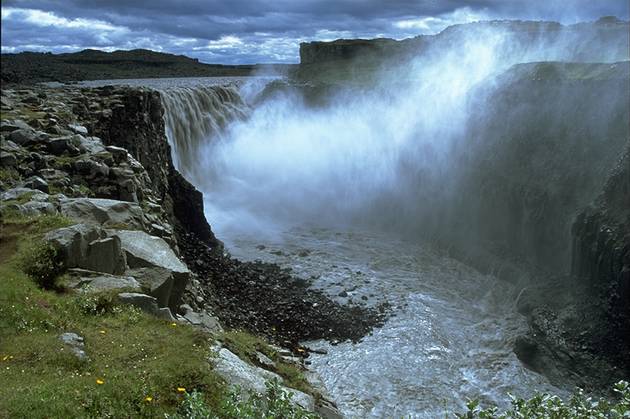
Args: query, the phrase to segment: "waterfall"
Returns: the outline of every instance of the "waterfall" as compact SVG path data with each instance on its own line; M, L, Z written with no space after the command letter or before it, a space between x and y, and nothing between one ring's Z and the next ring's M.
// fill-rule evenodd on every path
M243 119L247 113L248 108L243 99L236 84L226 85L199 85L192 87L172 87L161 91L161 97L165 111L164 115L166 136L172 149L172 156L175 167L187 176L192 179L202 175L195 172L200 159L199 148L204 142L221 135L228 123L237 119Z

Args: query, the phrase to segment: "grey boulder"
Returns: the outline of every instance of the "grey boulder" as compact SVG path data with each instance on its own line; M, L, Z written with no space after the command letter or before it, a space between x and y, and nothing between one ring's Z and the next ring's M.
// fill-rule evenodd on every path
M159 298L161 306L167 306L174 310L179 306L180 300L191 274L188 268L177 256L166 242L162 239L148 234L142 231L121 231L109 231L112 236L116 236L120 238L122 249L124 250L129 268L142 285L150 289L151 293Z
M119 290L127 289L131 291L140 291L140 285L133 277L113 275L81 269L69 269L71 279L68 284L69 287L81 292L89 293L121 289Z
M84 338L74 333L67 332L60 335L59 338L64 344L78 359L82 360L86 360L87 356L84 349Z
M45 239L53 244L61 253L64 264L67 268L80 268L112 274L122 274L126 269L126 260L118 238L108 238L105 233L98 225L78 224L72 226L55 230L46 235Z
M60 210L61 214L84 223L99 224L106 226L117 225L122 224L130 228L137 228L141 229L144 227L143 212L139 205L130 202L107 199L81 198L72 198L60 201Z
M277 374L255 366L248 364L226 348L222 348L218 350L216 359L212 359L214 366L214 371L218 374L231 385L239 386L242 396L246 397L248 391L254 391L258 393L266 393L266 381L275 380L282 383L282 378ZM309 411L314 411L315 407L315 402L313 397L300 391L290 388L282 386L281 388L292 395L292 402L300 406Z
M138 308L147 313L154 315L158 315L159 310L156 298L145 294L139 293L122 293L118 294L118 301L122 304L126 304L134 306Z

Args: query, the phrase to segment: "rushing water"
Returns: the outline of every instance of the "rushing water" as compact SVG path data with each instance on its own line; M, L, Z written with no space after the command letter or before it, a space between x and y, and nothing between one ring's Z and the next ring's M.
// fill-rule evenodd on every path
M325 355L311 354L311 368L320 375L327 388L345 415L358 418L369 417L443 417L446 411L464 411L467 397L504 406L508 401L507 392L524 397L537 390L563 393L551 386L545 378L523 367L512 351L514 338L526 330L525 319L515 311L515 301L519 290L495 277L481 274L472 268L435 251L429 246L405 241L382 234L363 231L342 231L304 227L285 231L267 239L228 230L218 232L234 256L249 260L260 259L291 267L299 276L313 278L314 287L320 288L339 301L372 304L387 300L392 306L393 315L383 326L356 344L345 342L334 345L322 341L305 343L310 347L327 350Z

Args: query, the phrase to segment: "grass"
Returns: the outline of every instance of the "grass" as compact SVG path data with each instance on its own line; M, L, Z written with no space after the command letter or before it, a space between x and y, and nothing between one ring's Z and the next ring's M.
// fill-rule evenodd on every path
M106 295L77 295L43 290L23 271L18 260L26 243L33 243L47 231L70 224L69 220L56 216L28 218L12 215L3 219L0 241L0 350L0 417L54 418L59 417L155 417L176 411L184 396L178 388L200 392L209 406L218 406L228 392L226 386L213 371L210 362L210 336L184 325L174 325L147 315L130 306L119 306ZM88 361L80 361L65 348L58 336L65 332L74 332L84 337Z
M300 411L286 405L286 395L278 393L271 398L257 396L260 406L244 401L235 401L235 394L212 369L210 346L214 337L189 326L160 320L131 307L117 304L115 293L77 294L66 292L60 287L48 290L40 286L27 261L42 258L45 253L39 251L44 233L73 223L70 219L56 215L29 217L3 211L0 233L0 417L58 418L69 417L153 418L176 414L187 402L190 394L195 394L196 402L214 414L210 417L240 417L233 412L250 411L259 412L267 406L280 406L283 412ZM244 332L234 331L222 334L221 340L238 355L253 363L256 350L275 360L277 370L287 385L303 391L312 392L299 368L281 361L278 353L262 339ZM79 360L58 338L64 332L75 332L84 338L87 360ZM61 271L53 279L58 283Z

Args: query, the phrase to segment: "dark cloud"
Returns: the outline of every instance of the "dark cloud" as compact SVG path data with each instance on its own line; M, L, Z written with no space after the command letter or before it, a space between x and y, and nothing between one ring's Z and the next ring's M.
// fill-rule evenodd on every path
M594 19L603 15L614 15L628 19L628 2L624 0L480 0L471 1L451 0L247 0L156 0L150 1L106 0L2 0L2 52L30 50L72 51L90 47L105 49L149 48L193 56L209 62L235 63L250 62L297 62L299 42L307 40L381 36L399 38L438 31L451 24L484 19L504 18L557 20L569 23Z

